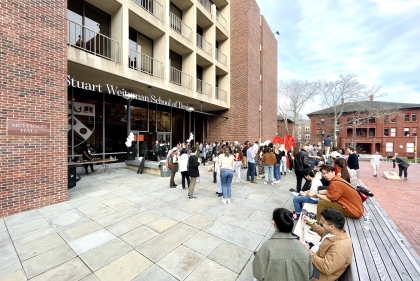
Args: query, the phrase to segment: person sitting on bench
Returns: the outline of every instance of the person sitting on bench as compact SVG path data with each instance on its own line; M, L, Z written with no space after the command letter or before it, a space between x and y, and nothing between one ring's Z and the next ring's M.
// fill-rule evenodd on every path
M351 262L353 253L352 248L352 242L348 233L344 230L345 218L342 213L334 209L329 208L321 210L320 226L306 216L301 217L305 223L312 224L312 229L321 236L321 241L310 249L307 243L301 238L300 241L306 247L310 254L313 265L313 271L312 280L337 280L344 272Z
M304 177L306 180L304 187L300 193L299 196L295 196L293 199L293 203L295 208L295 211L298 216L299 217L302 210L302 205L305 203L317 204L319 200L319 198L315 197L310 197L308 192L312 191L317 192L319 186L323 186L320 180L315 178L315 174L313 170L310 168L308 168L304 170ZM308 186L309 190L306 190L305 187L308 183Z

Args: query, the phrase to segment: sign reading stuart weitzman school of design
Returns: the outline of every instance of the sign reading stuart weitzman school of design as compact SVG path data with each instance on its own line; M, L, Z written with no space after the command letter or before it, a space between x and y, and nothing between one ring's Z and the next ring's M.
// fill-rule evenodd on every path
M49 122L34 122L30 121L12 120L8 119L7 122L7 135L31 136L50 136L51 128L51 126Z
M189 105L185 105L177 101L171 102L171 99L167 100L162 100L161 98L154 95L142 95L129 92L124 89L119 89L118 86L113 85L109 84L106 84L106 89L109 94L118 96L126 98L128 97L132 99L164 105L179 108L186 110L191 107ZM104 91L104 87L100 84L94 84L77 80L68 75L67 78L67 85L76 88L87 90L94 91L102 93Z

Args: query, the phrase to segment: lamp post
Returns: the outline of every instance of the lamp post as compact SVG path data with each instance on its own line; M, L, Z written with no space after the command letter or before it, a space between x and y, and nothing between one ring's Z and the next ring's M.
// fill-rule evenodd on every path
M127 134L130 134L131 128L131 102L136 96L135 94L131 93L127 93L122 97L125 98L127 101L128 99L127 112Z

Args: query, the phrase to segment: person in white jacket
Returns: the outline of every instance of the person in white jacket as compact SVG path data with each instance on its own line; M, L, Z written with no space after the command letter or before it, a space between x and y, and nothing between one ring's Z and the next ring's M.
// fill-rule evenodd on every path
M190 185L190 178L188 174L188 162L189 156L186 148L182 148L180 154L180 156L178 160L179 166L179 171L181 172L182 180L182 188L184 189L186 188L185 183L185 179L187 180L188 188Z

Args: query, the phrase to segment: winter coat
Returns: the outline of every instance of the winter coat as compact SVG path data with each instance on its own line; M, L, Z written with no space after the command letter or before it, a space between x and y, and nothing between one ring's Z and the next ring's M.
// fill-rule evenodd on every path
M199 168L198 170L199 165L198 158L193 154L189 157L188 164L188 175L191 177L199 177Z
M179 172L182 172L187 171L188 165L188 160L189 158L188 154L185 153L183 154L178 158L179 168Z

